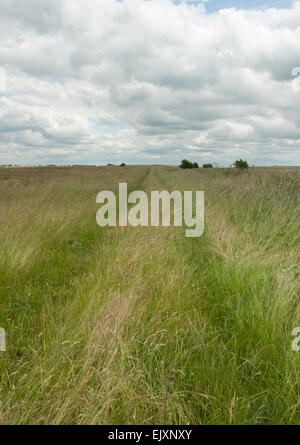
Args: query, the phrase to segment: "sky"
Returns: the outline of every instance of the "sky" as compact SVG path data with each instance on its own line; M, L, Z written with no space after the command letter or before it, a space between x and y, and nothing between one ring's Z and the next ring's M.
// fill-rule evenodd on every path
M200 164L210 162L220 165L229 165L239 158L246 159L252 165L300 165L300 74L300 13L300 1L262 0L185 0L9 0L0 0L0 164L39 165L98 164L116 163L139 164L178 164L184 157Z

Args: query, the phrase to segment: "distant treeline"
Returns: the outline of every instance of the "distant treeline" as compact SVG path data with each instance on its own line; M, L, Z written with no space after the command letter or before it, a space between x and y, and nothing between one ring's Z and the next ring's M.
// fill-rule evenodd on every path
M186 159L185 159L183 160L182 160L180 165L179 166L180 168L185 169L199 168L199 166L197 162L191 162ZM243 169L249 168L248 162L244 160L240 159L235 161L232 166L236 168ZM206 164L203 164L202 168L213 168L213 164L209 163L204 163Z

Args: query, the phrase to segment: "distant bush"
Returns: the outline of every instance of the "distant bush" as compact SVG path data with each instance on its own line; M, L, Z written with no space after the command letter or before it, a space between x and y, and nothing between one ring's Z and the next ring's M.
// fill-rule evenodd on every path
M189 169L193 168L193 164L189 161L185 159L181 161L181 165L179 167L183 169Z
M210 163L206 163L208 164L203 164L203 168L213 168L213 165Z
M123 163L119 166L123 167L126 166L126 165L127 164Z
M240 160L235 161L235 163L233 164L235 168L244 169L250 168L249 167L248 162L244 160L240 159Z
M199 167L197 163L193 163L185 159L181 161L181 165L179 167L183 169L188 169L197 168Z

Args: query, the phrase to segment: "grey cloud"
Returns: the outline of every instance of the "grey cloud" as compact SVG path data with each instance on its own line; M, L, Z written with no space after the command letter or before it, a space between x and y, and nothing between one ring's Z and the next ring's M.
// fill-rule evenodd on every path
M108 161L109 156L120 157L128 162L157 159L167 163L178 162L183 155L193 154L199 162L210 160L229 163L237 156L244 154L253 162L268 162L272 159L283 163L300 164L300 128L299 93L293 92L291 86L291 68L300 65L300 2L296 2L293 9L256 11L225 10L215 15L205 14L204 8L193 8L185 4L175 5L169 0L126 0L119 2L112 0L38 0L0 0L0 65L6 69L8 90L6 95L0 94L0 158L7 159L11 156L11 162L45 159L47 153L59 163L72 156L84 163ZM95 122L104 123L105 131Z

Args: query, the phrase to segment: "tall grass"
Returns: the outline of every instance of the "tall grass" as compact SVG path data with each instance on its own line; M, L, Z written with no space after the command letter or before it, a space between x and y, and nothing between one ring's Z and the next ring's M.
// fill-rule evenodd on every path
M1 239L0 266L0 326L7 330L8 350L0 356L1 378L0 421L11 424L120 424L161 423L238 424L299 423L299 375L300 355L291 349L291 331L299 322L299 207L300 169L251 169L240 174L233 170L200 170L185 171L169 167L90 168L8 169L0 170L0 235ZM183 230L176 228L120 228L100 229L95 222L97 193L103 189L116 190L118 182L128 182L130 187L147 191L161 189L206 190L206 232L200 239L185 239Z

